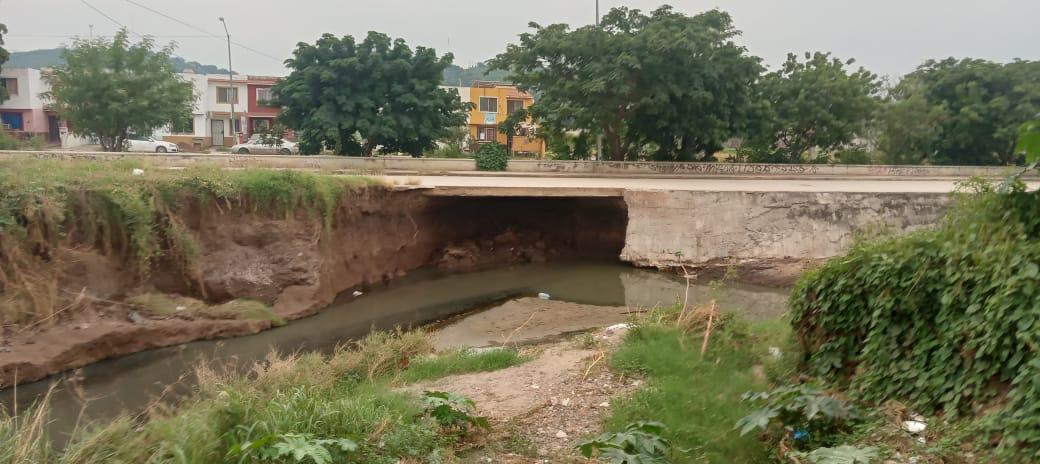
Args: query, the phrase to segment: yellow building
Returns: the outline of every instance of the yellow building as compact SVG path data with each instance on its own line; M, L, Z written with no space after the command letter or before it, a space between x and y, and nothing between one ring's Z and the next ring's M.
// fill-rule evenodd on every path
M534 102L533 96L512 85L495 82L475 81L468 89L468 99L473 105L469 120L469 138L479 144L497 142L505 146L509 141L507 135L498 131L498 126L503 123L508 116L517 110L530 107ZM535 136L534 124L529 123L522 126L512 140L512 152L517 153L529 153L541 158L545 152L544 142ZM466 101L466 92L459 93Z

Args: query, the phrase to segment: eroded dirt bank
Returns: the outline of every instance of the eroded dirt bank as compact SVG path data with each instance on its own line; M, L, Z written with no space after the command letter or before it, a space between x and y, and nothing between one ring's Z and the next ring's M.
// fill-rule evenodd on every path
M616 259L623 245L627 215L622 199L570 198L501 198L429 197L419 191L376 186L349 191L329 217L303 212L278 218L254 208L211 200L185 199L178 217L198 244L198 255L188 273L183 266L165 259L144 280L132 271L118 249L98 245L73 231L52 255L60 277L56 280L57 308L52 316L31 325L4 328L0 345L0 388L26 382L108 358L195 340L252 334L272 326L271 320L233 320L183 312L179 305L168 315L149 314L126 302L135 295L152 294L195 298L211 305L246 299L268 303L278 317L288 321L316 313L342 293L398 277L418 268L433 266L461 270L506 264L566 258L593 258Z

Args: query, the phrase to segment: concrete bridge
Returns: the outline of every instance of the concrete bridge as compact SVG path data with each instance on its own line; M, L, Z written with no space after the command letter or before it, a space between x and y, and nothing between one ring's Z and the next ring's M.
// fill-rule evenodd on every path
M666 268L688 265L704 267L734 264L750 265L790 261L808 262L843 254L860 234L881 230L902 234L939 222L959 181L975 176L1000 179L1016 168L961 166L861 166L560 161L510 161L507 173L476 172L473 160L457 159L370 158L239 155L151 154L46 152L0 152L0 160L34 159L107 161L134 160L166 169L205 165L233 168L301 169L380 176L400 190L421 191L421 195L453 202L464 210L467 198L484 202L482 212L507 223L512 208L537 209L543 204L548 222L579 215L579 219L565 224L616 224L610 234L625 240L619 258L637 265ZM507 197L500 207L487 206L490 199ZM1026 175L1034 189L1039 181L1034 172ZM621 218L604 222L588 215Z

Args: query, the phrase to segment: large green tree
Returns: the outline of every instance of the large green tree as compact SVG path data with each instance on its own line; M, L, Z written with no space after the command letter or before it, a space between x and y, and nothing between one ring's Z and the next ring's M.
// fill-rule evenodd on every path
M1002 64L976 59L950 59L928 61L903 79L899 87L908 97L921 97L932 107L939 108L948 115L942 122L942 137L935 141L935 154L930 161L939 164L1010 164L1016 162L1015 153L1019 127L1026 121L1035 118L1040 109L1040 62L1020 61Z
M877 141L877 146L883 164L925 164L935 157L938 144L942 137L943 125L950 116L943 106L931 106L921 94L893 95L890 101L886 102L879 118L879 135Z
M145 38L137 43L131 43L126 30L121 30L110 40L102 38L76 41L65 53L65 65L58 68L48 77L51 88L46 97L52 100L61 117L68 121L76 133L98 139L104 151L125 151L129 135L145 135L184 116L191 110L194 100L192 84L178 77L170 63L171 46L157 48L151 39Z
M733 41L738 34L728 13L714 10L691 17L674 12L668 5L647 14L637 9L613 8L598 25L572 29L565 24L541 25L530 23L534 31L522 34L518 43L509 45L506 51L491 61L492 68L508 70L514 82L537 95L539 100L530 108L533 118L557 132L578 130L587 135L603 135L606 154L612 160L632 159L648 152L658 159L676 160L705 159L747 123L753 104L751 87L761 71L759 60Z
M804 61L791 53L779 69L763 76L758 87L763 108L759 125L750 133L746 144L750 151L773 162L801 162L810 161L806 156L813 150L826 153L851 144L856 137L865 133L879 105L877 95L881 88L881 82L876 75L863 68L850 70L853 60L844 61L827 53L806 53Z
M293 72L275 86L274 91L279 105L283 107L281 119L285 125L299 131L302 152L313 154L324 148L332 148L338 154L360 154L371 156L376 148L418 156L435 145L436 140L447 137L452 128L465 124L469 104L461 102L457 91L440 89L442 74L452 61L452 54L439 57L434 49L418 47L413 51L402 38L394 40L385 34L372 32L360 43L350 36L339 38L325 33L315 44L299 43L292 58L285 62Z
M8 32L6 25L0 22L0 70L2 70L2 65L7 62L10 57L9 52L3 47L4 43L3 35ZM7 89L4 87L0 86L0 103L6 101L9 96Z

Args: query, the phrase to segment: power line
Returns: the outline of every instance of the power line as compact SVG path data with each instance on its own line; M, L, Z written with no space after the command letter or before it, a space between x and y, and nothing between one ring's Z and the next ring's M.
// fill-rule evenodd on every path
M122 23L110 16L103 11L84 0L79 1L102 16L118 26L139 37L144 39L144 36L133 31L127 27Z
M158 15L182 25L190 28L208 35L213 38L223 39L224 37L210 32L204 29L157 10L133 0L125 0L126 2L150 12ZM280 63L284 61L284 58L279 58L234 41L231 41L232 44L246 50L276 61Z

